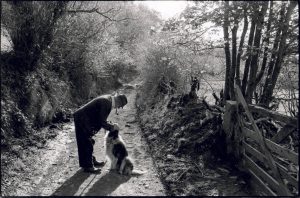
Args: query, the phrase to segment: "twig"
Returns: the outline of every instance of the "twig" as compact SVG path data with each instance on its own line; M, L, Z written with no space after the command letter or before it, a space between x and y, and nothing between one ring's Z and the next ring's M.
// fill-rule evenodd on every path
M190 167L188 168L182 172L178 178L177 177L176 182L180 179L181 179L182 176L189 170L190 170Z
M281 128L281 126L273 121L274 120L270 120L270 123L274 125L277 129Z
M216 103L219 103L220 99L219 98L214 91L212 94L216 101Z
M201 174L202 177L204 175L202 171L196 162L193 162L193 163Z
M161 152L163 148L164 150L173 139L171 137L160 149L156 151L156 153L160 153L160 150Z
M217 113L217 114L221 112L222 113L225 111L224 108L220 107L216 105L212 106L207 103L205 99L202 99L203 104L205 105L207 109L209 109L212 113L216 114ZM216 108L219 112L214 112L216 111L213 109L212 109L212 107Z
M256 124L263 121L268 121L270 119L267 117L263 117L265 118L260 118L256 120L255 121Z
M223 113L225 112L225 109L217 105L213 105L212 107L216 108L218 110Z
M202 79L209 85L213 92L214 94L215 92L215 91L211 85L208 81L209 80L206 80L202 75Z
M203 103L206 107L208 109L211 111L213 111L213 110L210 106L203 97L202 101Z
M294 145L293 139L292 139L291 135L287 136L289 137L289 142L291 150L294 151L295 150L293 145Z

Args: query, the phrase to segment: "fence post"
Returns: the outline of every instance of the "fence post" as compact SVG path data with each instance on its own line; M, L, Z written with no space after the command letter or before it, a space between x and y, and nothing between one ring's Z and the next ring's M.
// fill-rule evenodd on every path
M226 134L226 140L227 150L227 154L232 153L234 149L233 148L234 142L233 144L235 134L234 133L235 127L234 123L236 116L236 101L232 101L228 100L227 99L225 107L225 111L223 119L223 128Z

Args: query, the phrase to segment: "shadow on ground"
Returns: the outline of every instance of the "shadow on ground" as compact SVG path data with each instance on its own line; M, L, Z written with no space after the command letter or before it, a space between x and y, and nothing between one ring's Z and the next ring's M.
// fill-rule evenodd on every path
M123 183L124 183L130 179L130 177L124 176L119 174L115 172L107 172L107 173L99 178L99 180L94 183L92 187L87 187L89 188L88 192L83 195L85 196L102 196L109 195L113 192ZM61 186L50 196L74 196L78 191L80 187L88 178L91 174L83 172L82 170L79 170Z
M86 173L81 170L78 170L73 176L63 183L63 185L56 190L52 195L53 196L73 196L77 192L79 188L82 184L90 175L91 174Z
M84 195L87 196L102 196L109 195L113 192L123 183L127 182L130 178L131 177L121 175L115 172L109 172L103 176L96 182L94 184L90 190Z

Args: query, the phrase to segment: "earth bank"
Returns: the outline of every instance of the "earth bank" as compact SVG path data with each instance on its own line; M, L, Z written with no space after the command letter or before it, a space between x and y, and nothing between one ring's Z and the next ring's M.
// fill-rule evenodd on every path
M222 129L222 117L211 114L205 105L199 101L191 101L184 105L180 105L180 95L174 95L173 97L165 96L160 101L146 104L140 99L138 93L137 103L139 120L143 133L150 147L151 153L166 189L169 196L186 195L215 196L250 196L252 193L250 188L246 185L248 177L246 174L240 172L235 168L234 163L226 154L226 147Z

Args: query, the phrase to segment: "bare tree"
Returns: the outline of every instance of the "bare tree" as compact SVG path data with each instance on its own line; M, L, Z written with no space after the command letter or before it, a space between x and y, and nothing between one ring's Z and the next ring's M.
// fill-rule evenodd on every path
M297 2L293 1L291 1L288 6L287 11L285 15L283 13L283 6L280 14L281 16L281 21L283 21L283 23L281 26L279 31L282 32L278 48L278 52L276 58L275 64L273 69L273 62L272 62L275 58L275 54L273 52L272 56L274 59L271 60L269 67L268 75L265 82L262 96L260 102L263 106L268 106L272 99L273 91L277 81L284 59L285 54L284 53L286 49L287 44L286 43L288 35L289 25L292 13L297 4ZM276 49L278 44L274 43L274 47L276 47L275 49Z
M247 83L248 81L249 67L251 62L252 56L252 49L253 41L256 25L255 15L256 13L257 8L257 4L255 4L248 7L251 8L252 8L251 20L251 24L249 36L248 41L247 49L247 53L248 57L245 63L244 74L243 73L242 88L242 93L245 95Z
M232 89L232 87L230 87L230 79L229 79L231 71L230 69L231 67L230 49L229 38L229 25L230 27L229 18L229 3L230 2L226 1L224 3L224 21L223 25L224 37L224 43L225 43L224 47L226 59L226 68L225 81L224 96L224 100L228 100L230 97L230 89Z
M256 74L258 69L258 61L260 48L260 44L262 33L263 26L264 22L264 17L266 13L268 4L266 1L262 3L261 9L258 13L257 11L257 22L255 34L254 39L253 47L254 47L253 51L253 55L251 59L251 63L249 80L246 93L246 100L248 103L252 103L252 99L253 93L255 89Z
M263 62L262 60L261 68L256 78L255 87L257 86L257 85L261 80L264 74L266 68L268 56L269 44L270 40L270 36L271 24L273 20L273 1L270 1L270 5L268 21L267 25L266 34L266 35L263 41L264 47Z
M247 32L248 28L248 24L247 9L248 5L244 3L243 8L244 25L240 41L238 52L237 58L236 73L236 81L235 81L238 86L241 86L240 73L240 65L241 57L243 52L242 49L244 44L245 36Z

